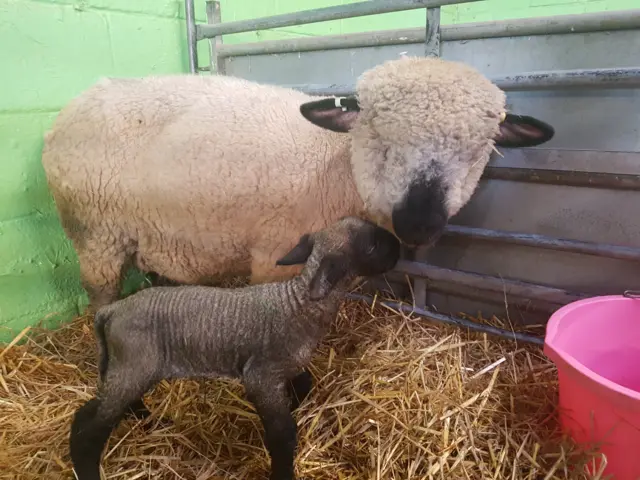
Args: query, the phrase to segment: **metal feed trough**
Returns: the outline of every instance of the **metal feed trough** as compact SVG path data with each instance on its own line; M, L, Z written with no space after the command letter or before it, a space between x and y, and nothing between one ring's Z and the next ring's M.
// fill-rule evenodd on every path
M207 24L195 24L193 0L186 0L190 72L207 71L296 88L319 96L352 94L357 77L368 68L399 55L440 55L446 59L465 62L481 71L508 93L508 109L548 121L557 129L554 139L540 148L505 150L494 156L469 204L458 214L437 246L428 251L409 252L415 261L401 260L393 273L387 276L397 286L407 283L406 276L412 279L416 307L388 303L431 319L497 335L540 344L540 338L494 329L461 319L424 310L429 304L441 311L480 311L518 317L518 321L538 322L560 306L580 298L640 288L640 215L634 215L640 202L640 40L640 9L614 12L440 26L440 6L471 2L460 0L376 0L243 21L221 23L219 1L207 1ZM403 29L225 45L223 35L412 9L426 9L425 28ZM195 44L206 38L210 41L210 65L200 67ZM371 297L355 296L370 301Z

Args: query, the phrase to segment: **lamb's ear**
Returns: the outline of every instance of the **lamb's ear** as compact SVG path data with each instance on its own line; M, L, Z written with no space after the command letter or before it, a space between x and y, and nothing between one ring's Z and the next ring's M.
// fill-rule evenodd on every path
M276 261L276 266L283 266L296 265L305 263L308 258L311 254L313 249L313 242L309 234L304 234L299 240L298 244L284 256Z
M347 271L346 264L342 258L330 256L325 258L321 261L317 271L310 283L310 291L309 296L312 301L317 301L325 298L341 279L346 275Z
M505 118L500 124L500 132L495 138L495 144L502 147L509 148L530 147L539 145L549 141L553 138L555 132L552 126L533 117L507 114Z
M350 131L359 114L360 108L357 99L353 96L349 97L337 97L308 102L301 105L300 110L301 114L310 122L322 128L341 133L346 133Z

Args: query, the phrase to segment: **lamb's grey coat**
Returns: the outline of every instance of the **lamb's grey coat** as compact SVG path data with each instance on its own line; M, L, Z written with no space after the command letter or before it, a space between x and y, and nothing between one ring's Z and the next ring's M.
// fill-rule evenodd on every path
M267 446L272 458L272 479L292 480L296 430L289 409L305 397L310 387L303 370L310 360L315 347L327 331L335 317L347 286L359 276L381 274L393 268L399 257L400 243L391 233L369 222L354 218L345 218L321 232L303 236L296 247L278 263L285 265L306 263L300 275L287 281L233 289L193 286L148 288L127 298L101 308L94 317L99 349L100 384L98 397L81 407L74 418L70 440L71 456L79 480L99 480L100 455L111 431L128 408L147 415L141 396L162 379L193 377L226 377L241 378L265 425Z

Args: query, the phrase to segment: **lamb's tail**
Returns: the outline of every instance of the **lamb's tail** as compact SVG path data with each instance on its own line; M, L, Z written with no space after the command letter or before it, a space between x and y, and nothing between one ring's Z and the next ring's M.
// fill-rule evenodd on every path
M108 352L106 336L106 325L111 317L111 309L107 307L103 307L97 311L94 317L94 327L98 348L98 367L100 379L103 380L108 368L108 361L109 357Z

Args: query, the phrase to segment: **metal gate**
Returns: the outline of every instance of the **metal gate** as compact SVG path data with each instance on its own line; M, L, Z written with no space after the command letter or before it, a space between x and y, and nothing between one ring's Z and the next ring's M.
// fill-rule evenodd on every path
M471 2L459 0L376 0L255 19L221 23L219 1L207 1L207 24L196 24L193 0L185 0L190 71L232 75L264 83L281 85L320 95L345 95L353 93L356 78L368 68L399 55L440 55L445 59L461 61L475 67L506 91L509 110L525 112L552 123L557 135L543 147L507 150L494 155L470 203L455 217L437 246L428 251L411 252L414 261L402 260L388 278L400 285L409 277L413 284L415 311L432 319L478 329L473 322L424 310L428 304L447 312L477 312L507 316L515 322L544 322L550 312L567 303L588 296L621 292L640 287L640 215L636 215L640 188L640 9L623 11L440 26L440 6ZM223 35L406 10L426 9L425 28L392 30L225 45ZM210 40L210 64L200 67L195 44L204 38ZM513 337L510 332L492 332ZM520 339L541 342L525 336Z

